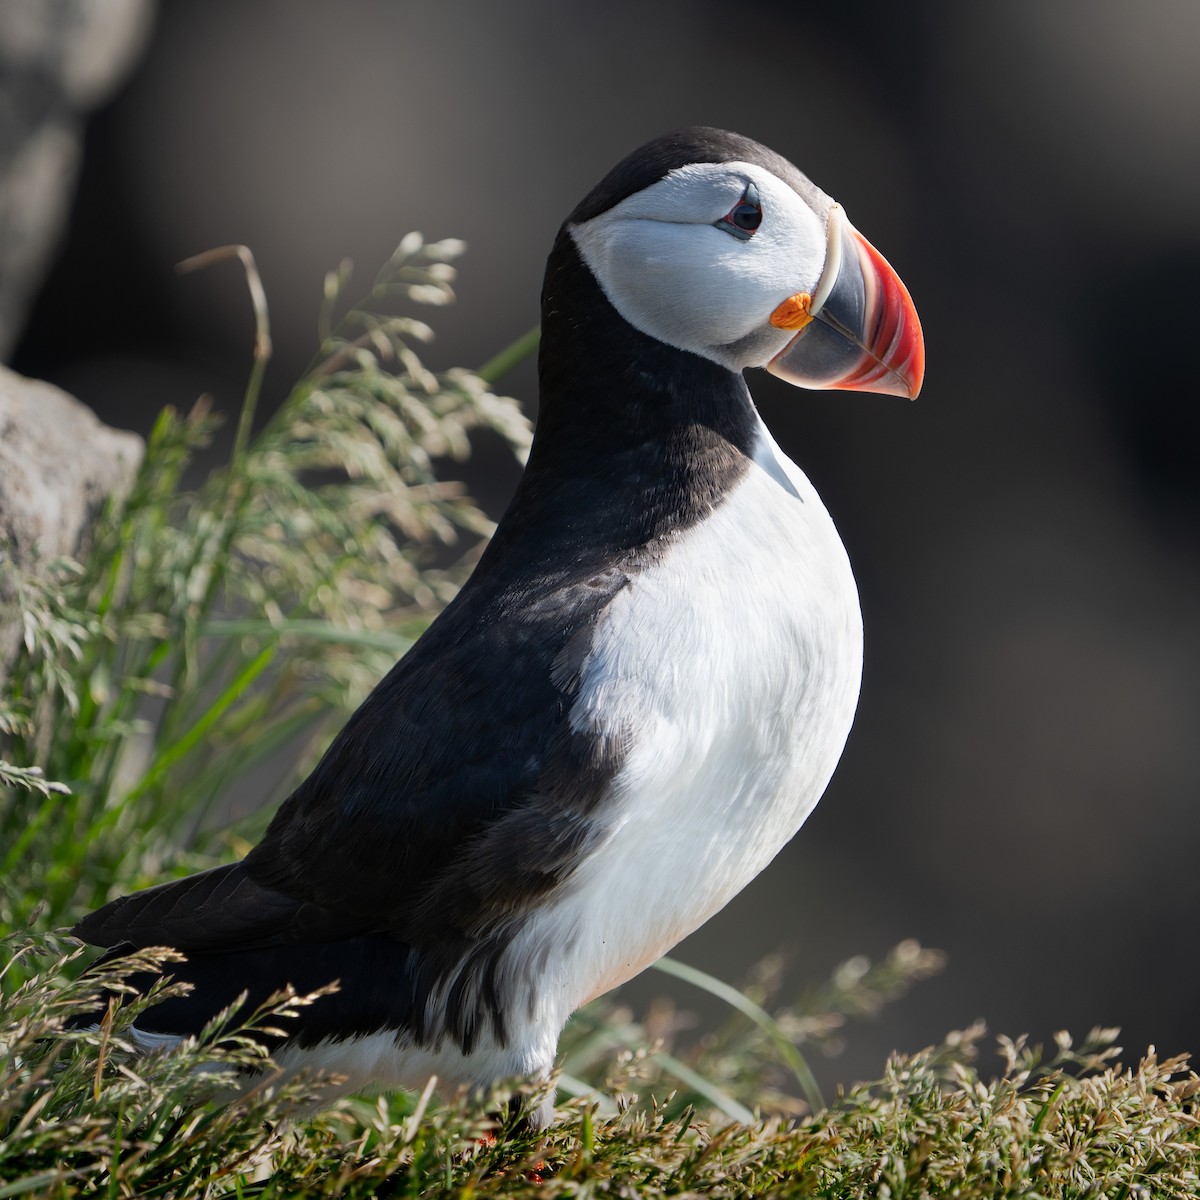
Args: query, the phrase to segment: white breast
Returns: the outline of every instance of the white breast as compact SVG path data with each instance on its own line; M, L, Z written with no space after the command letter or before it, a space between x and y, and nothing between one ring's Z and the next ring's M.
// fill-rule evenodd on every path
M581 673L581 688L570 718L575 727L625 739L631 750L614 781L607 837L578 872L569 895L528 929L509 954L514 962L538 944L556 944L541 997L543 1020L563 1020L580 1004L633 976L712 915L764 868L802 824L828 784L850 729L861 680L862 630L857 592L843 545L820 499L802 472L783 455L762 425L754 465L737 488L706 520L682 534L656 565L638 574L606 610Z

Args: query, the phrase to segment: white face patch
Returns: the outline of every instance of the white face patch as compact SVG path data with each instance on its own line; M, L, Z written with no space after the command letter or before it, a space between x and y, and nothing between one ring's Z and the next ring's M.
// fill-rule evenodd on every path
M746 162L692 164L678 169L595 218L572 227L570 232L583 258L616 310L637 329L671 346L696 353L737 371L763 365L788 344L795 332L770 326L769 317L777 306L794 293L816 291L826 257L826 221L833 204L819 215L787 184L764 168ZM742 240L716 225L740 201L751 183L757 191L763 220L750 238Z

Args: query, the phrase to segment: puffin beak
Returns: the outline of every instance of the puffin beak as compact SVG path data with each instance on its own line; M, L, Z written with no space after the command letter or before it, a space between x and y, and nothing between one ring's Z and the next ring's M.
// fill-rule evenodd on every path
M916 398L921 388L924 371L924 345L919 318L905 286L881 254L851 226L838 205L830 213L826 262L815 293L797 293L783 301L770 316L772 326L798 330L791 342L766 365L769 371L790 383L807 388L858 390Z

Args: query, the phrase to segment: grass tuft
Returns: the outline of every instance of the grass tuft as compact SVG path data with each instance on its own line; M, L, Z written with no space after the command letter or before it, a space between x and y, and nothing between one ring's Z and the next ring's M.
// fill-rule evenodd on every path
M1160 1060L1151 1051L1131 1067L1118 1066L1113 1030L1095 1030L1078 1047L1062 1034L1049 1055L1021 1040L999 1039L999 1071L989 1078L976 1066L983 1029L979 1025L913 1055L893 1055L879 1080L848 1089L829 1106L799 1119L756 1112L741 1121L725 1119L694 1095L684 1104L651 1052L610 1054L600 1063L610 1103L593 1094L560 1105L560 1120L544 1135L499 1126L486 1113L500 1111L509 1092L436 1101L431 1093L345 1100L314 1117L297 1117L311 1102L313 1080L277 1083L253 1033L283 1027L307 997L281 994L238 1028L219 1018L201 1036L159 1053L136 1055L128 1028L138 1013L180 985L159 984L150 995L111 1005L98 1029L67 1030L69 1016L92 1007L101 987L119 992L132 971L170 969L171 954L152 950L81 979L71 977L80 951L62 939L45 935L10 943L8 959L39 964L28 980L0 998L0 1196L64 1197L82 1194L178 1197L638 1195L886 1197L1137 1197L1185 1200L1200 1190L1200 1081L1181 1058ZM207 1100L241 1070L266 1070L262 1080L231 1104ZM746 1072L773 1067L747 1050ZM700 1055L696 1073L712 1068L711 1057Z
M452 474L477 430L490 429L523 458L531 436L519 407L469 370L429 371L413 350L431 335L423 321L382 307L390 298L429 303L449 300L458 242L425 243L410 234L380 274L370 294L334 322L348 268L327 280L323 338L310 369L271 418L253 433L259 383L271 342L265 303L248 251L232 246L191 261L189 267L234 259L246 269L258 321L254 360L230 459L194 489L183 486L188 465L211 442L218 420L205 400L184 416L166 409L156 422L132 493L107 507L77 562L62 560L21 570L7 561L1 594L20 615L25 651L0 688L0 930L53 929L123 891L202 867L242 851L262 820L261 804L241 829L209 814L235 778L293 748L263 799L281 799L313 761L323 743L452 596L493 527Z

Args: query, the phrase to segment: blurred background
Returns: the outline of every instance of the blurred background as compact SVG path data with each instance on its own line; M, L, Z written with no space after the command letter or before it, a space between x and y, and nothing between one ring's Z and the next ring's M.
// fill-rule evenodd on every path
M253 324L242 278L232 266L177 279L175 262L223 242L249 244L266 282L276 347L266 390L278 401L314 352L323 274L349 256L363 291L406 230L467 239L455 307L434 313L430 366L479 365L535 323L543 262L561 219L612 164L642 141L681 124L710 123L747 133L786 155L839 202L906 280L925 325L929 375L918 404L868 395L798 393L762 373L750 385L779 443L812 477L844 535L862 592L867 666L858 720L832 787L804 830L760 879L675 954L735 983L762 954L793 946L792 983L819 982L836 962L913 937L949 952L948 969L870 1025L848 1030L846 1054L817 1068L824 1084L878 1075L889 1049L914 1050L979 1017L1009 1035L1120 1024L1127 1050L1200 1051L1196 855L1200 832L1199 412L1195 364L1200 314L1200 8L1190 0L980 0L967 4L555 3L268 0L93 0L87 40L121 39L111 77L59 70L36 40L2 47L6 85L33 78L32 105L64 138L62 224L18 241L51 254L18 276L15 252L5 257L7 361L19 371L61 384L111 424L145 433L162 404L188 406L203 391L234 412L249 364ZM491 514L502 512L518 470L495 446L482 445L468 472ZM535 373L528 364L501 385L536 413ZM0 126L12 164L16 108L10 88ZM634 1004L669 986L656 975L629 986Z

